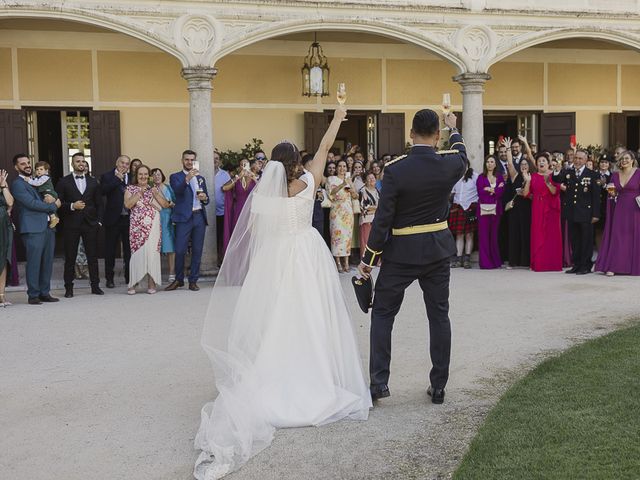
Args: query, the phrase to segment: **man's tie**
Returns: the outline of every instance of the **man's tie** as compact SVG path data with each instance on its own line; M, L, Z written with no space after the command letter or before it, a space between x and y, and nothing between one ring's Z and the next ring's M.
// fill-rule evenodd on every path
M75 179L77 179L81 180L85 178L84 176L77 175L76 174Z

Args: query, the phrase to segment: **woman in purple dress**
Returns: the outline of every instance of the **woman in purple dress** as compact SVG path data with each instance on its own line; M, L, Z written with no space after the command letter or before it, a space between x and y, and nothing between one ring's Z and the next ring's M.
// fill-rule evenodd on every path
M241 159L237 174L222 187L225 197L224 225L223 230L223 256L226 249L234 229L243 207L250 193L257 184L257 176L251 171L248 159Z
M620 171L613 174L607 188L608 194L606 220L602 244L597 260L595 270L605 272L607 276L622 274L640 276L640 175L636 158L632 152L627 151L620 158L618 162Z
M477 215L478 221L479 255L479 266L483 269L492 269L501 268L502 264L499 247L498 234L501 216L503 212L502 201L505 185L502 175L496 175L497 162L494 156L490 155L485 158L483 172L476 181L479 201Z

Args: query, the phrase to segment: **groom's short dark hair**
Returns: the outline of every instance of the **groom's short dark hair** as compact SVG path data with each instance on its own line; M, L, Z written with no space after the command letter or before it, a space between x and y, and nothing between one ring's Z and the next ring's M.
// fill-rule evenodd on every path
M412 129L415 134L422 136L430 136L435 134L439 129L440 123L439 118L436 112L430 109L423 109L415 113L412 124Z

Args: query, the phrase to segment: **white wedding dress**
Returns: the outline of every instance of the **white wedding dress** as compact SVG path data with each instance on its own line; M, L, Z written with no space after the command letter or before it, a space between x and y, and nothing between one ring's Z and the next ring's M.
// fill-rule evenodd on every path
M203 333L202 344L214 367L218 398L203 407L195 445L200 452L193 475L199 480L216 479L238 469L252 457L270 445L276 428L322 425L345 418L366 421L371 403L370 393L364 378L353 326L332 256L321 236L311 225L315 189L313 176L307 171L301 178L308 186L295 197L288 198L285 172L282 163L271 161L267 165L259 184L247 201L231 240L212 295Z

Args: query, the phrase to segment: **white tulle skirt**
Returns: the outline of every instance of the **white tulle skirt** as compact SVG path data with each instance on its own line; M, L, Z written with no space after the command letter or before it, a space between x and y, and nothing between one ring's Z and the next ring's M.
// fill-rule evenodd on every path
M217 372L224 372L216 377L217 399L202 408L201 423L195 441L196 448L201 451L193 474L199 480L217 479L235 470L271 443L275 428L324 425L344 418L366 421L371 403L370 393L364 378L360 356L351 319L332 256L317 231L311 227L294 235L278 237L262 247L252 263L241 287L221 287L214 292L208 321L216 321L216 315L232 315L228 335L227 351L222 352L208 351Z

